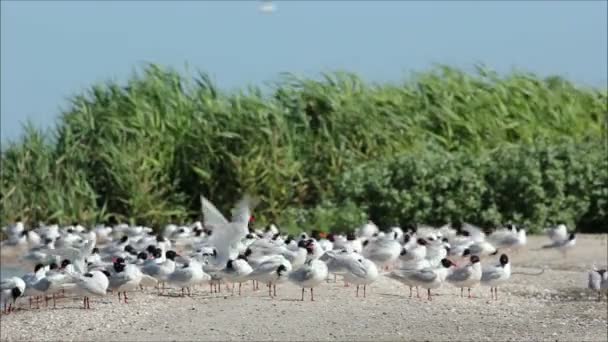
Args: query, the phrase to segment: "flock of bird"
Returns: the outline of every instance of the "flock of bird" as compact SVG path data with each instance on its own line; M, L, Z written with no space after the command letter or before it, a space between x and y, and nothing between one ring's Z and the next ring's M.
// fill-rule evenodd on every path
M5 314L14 311L17 298L26 297L39 308L39 299L44 298L47 305L51 299L56 307L56 298L68 292L82 297L85 310L90 308L90 297L104 297L110 291L118 294L119 302L129 303L127 293L155 286L161 294L167 284L190 295L194 286L208 285L211 292L221 291L221 284L230 285L233 295L237 284L239 296L243 283L251 282L254 290L259 290L259 282L268 286L268 296L276 296L277 285L290 281L302 289L302 301L305 297L305 289L310 289L310 300L314 300L314 289L325 282L342 278L346 286L356 285L356 297L362 291L365 298L367 287L383 275L408 286L411 298L414 287L419 298L419 288L426 289L428 300L432 300L432 291L447 283L461 289L461 295L480 285L489 286L493 299L498 299L498 288L511 278L511 264L508 254L526 245L526 230L510 224L489 234L472 225L464 223L449 224L439 228L419 225L402 229L397 227L381 230L371 221L347 234L327 234L315 231L294 236L282 234L276 226L271 225L262 230L253 228L251 202L247 196L237 203L229 221L205 198L201 197L204 221L185 226L167 225L162 233L156 235L151 228L121 224L112 227L98 226L90 231L77 224L61 228L57 225L45 225L28 231L20 221L4 229L8 239L2 242L2 248L15 248L21 250L20 260L35 270L21 277L11 277L0 281L1 301ZM568 232L564 224L546 231L552 242L542 248L555 248L565 253L576 244L576 235ZM589 287L599 292L608 288L608 275L605 270L594 270L589 273Z

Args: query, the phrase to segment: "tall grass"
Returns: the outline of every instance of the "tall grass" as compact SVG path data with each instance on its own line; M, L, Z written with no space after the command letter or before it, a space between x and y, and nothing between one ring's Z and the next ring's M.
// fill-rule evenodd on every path
M560 77L541 78L532 74L514 73L503 77L480 67L474 75L444 66L419 74L400 84L370 84L349 73L323 74L320 79L308 79L285 73L268 95L256 86L230 93L220 90L204 72L190 78L156 65L148 65L123 85L114 83L98 84L72 98L68 109L63 112L55 129L42 132L29 127L20 141L13 143L2 152L1 217L2 224L20 217L29 221L50 220L77 220L88 223L110 220L140 222L155 225L194 218L199 214L198 195L202 193L226 210L244 192L254 193L262 199L255 215L263 222L274 220L290 225L307 218L316 223L343 225L371 213L340 214L340 207L354 208L353 202L337 193L339 179L347 172L362 164L390 159L394 156L437 148L450 153L462 153L475 156L507 146L528 146L540 140L550 145L566 138L572 143L601 144L608 115L606 90L580 88ZM299 215L299 221L289 219Z

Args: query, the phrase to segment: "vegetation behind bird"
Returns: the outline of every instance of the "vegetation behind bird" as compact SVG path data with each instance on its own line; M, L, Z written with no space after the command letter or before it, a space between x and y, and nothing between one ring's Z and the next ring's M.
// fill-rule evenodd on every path
M607 91L579 87L558 76L543 78L518 71L502 77L481 66L474 75L444 65L414 76L402 84L371 84L350 73L323 74L321 79L305 79L286 73L268 94L256 86L230 93L219 90L207 74L201 73L191 79L156 65L147 65L123 86L113 82L95 85L82 94L74 95L53 130L41 131L27 125L23 137L2 150L1 219L3 224L22 216L26 221L97 222L113 220L155 225L196 218L200 215L199 194L204 193L225 213L245 193L255 194L261 201L254 214L258 223L274 221L289 229L350 229L369 216L383 224L410 222L441 222L458 217L483 225L513 218L539 229L553 220L564 219L587 230L600 229L599 223L606 222L608 196L606 166Z

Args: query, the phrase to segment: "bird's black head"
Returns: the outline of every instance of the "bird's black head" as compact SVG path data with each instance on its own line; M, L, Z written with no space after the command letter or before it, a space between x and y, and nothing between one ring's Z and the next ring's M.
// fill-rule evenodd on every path
M255 239L255 235L251 233L250 233L246 235L246 238L249 239Z
M502 254L499 259L501 265L504 266L508 264L509 263L509 259L507 255L506 254Z
M93 276L93 274L91 273L85 273L84 276L90 278L94 277Z
M149 236L154 236L157 234L153 231L151 231L146 234Z
M307 234L306 233L302 233L300 236L300 240L303 240L307 238Z
M185 233L185 229L184 228L180 228L178 231L178 234L182 234Z
M282 264L277 268L277 272L278 276L282 276L287 270L286 266Z
M67 259L64 259L61 263L61 265L60 265L62 269L66 267L67 267L67 265L71 264L71 261Z
M298 243L298 247L301 248L306 248L307 244L308 244L306 240L300 240Z
M124 263L119 263L115 262L113 265L114 270L118 273L123 272L126 266Z
M170 250L165 253L167 259L174 261L176 256L177 256L177 253L175 251L171 250Z
M130 253L130 254L135 251L133 247L131 245L127 245L124 247L124 251Z
M374 237L378 237L379 233L377 232L376 232L371 235Z
M238 259L239 259L243 260L248 261L248 260L247 256L243 255L244 254L239 254L237 258Z
M572 241L573 240L574 240L576 236L574 232L573 232L569 234L569 236L568 240Z
M450 241L447 239L449 238L445 237L443 239L442 237L442 242L446 243Z
M147 260L148 256L148 254L147 253L142 251L143 252L138 253L137 258L138 259L143 260Z
M44 242L46 243L44 244L49 244L53 242L53 239L45 238Z
M200 237L202 235L203 231L204 230L195 230L194 233L195 231L195 236L198 237Z
M34 272L38 272L40 269L44 268L44 265L40 263L38 264L36 264L34 270Z
M72 228L68 228L70 229L67 229L67 233L69 234L73 234L74 232L74 230Z
M355 233L351 231L347 233L347 240L350 241L354 241L356 238Z
M101 273L102 273L108 278L110 278L111 275L110 274L107 270L102 270Z
M403 237L403 244L407 244L410 241L411 237L409 234L404 234Z
M602 278L605 272L606 274L607 270L605 269L599 269L601 270L596 270L597 273L601 275L599 276L602 276Z
M285 244L288 245L293 241L293 237L290 235L288 235L286 241L285 239Z
M15 303L16 299L22 295L22 291L17 287L13 287L15 288L11 289L11 294L13 299L13 303Z
M369 244L369 240L365 239L367 240L363 241L362 246L364 247L368 245Z
M226 268L229 269L233 269L233 260L228 260L227 265L226 263Z
M443 267L448 268L452 266L453 265L455 265L448 259L445 258L441 260L441 263Z
M95 247L94 249L93 247L92 254L98 254L99 252L99 248Z
M496 249L495 252L494 252L489 255L492 255L493 256L498 254L498 249Z
M217 257L217 249L215 248L213 248L213 256L216 257Z
M466 248L463 252L462 256L464 257L467 256L471 255L471 253L470 249Z
M125 264L126 261L125 260L123 257L119 257L115 259L114 264Z
M51 270L54 270L59 268L59 265L57 263L53 262L49 265Z
M403 256L407 254L407 250L404 248L403 247L400 253L401 256Z
M154 254L156 250L156 246L154 245L150 245L146 248L146 252L151 253L149 254Z
M252 252L251 248L247 248L245 251L244 255L247 257L249 257L252 253Z
M278 234L273 235L272 240L276 241L280 236L280 233L276 233Z
M327 240L333 243L334 241L335 243L335 234L333 233L329 233L327 236Z
M153 253L152 253L154 258L158 258L157 259L162 257L162 249L158 248L157 247Z
M156 237L156 241L159 242L164 242L165 240L165 239L161 234L157 234Z
M417 239L417 244L424 246L425 246L429 243L427 241L421 238Z
M308 244L307 244L305 248L306 248L307 254L313 254L314 252L314 244L310 243Z
M480 262L480 260L479 256L475 255L472 255L470 258L470 262L473 264Z
M120 243L124 243L128 240L128 236L126 235L125 235L121 237L120 242Z
M312 230L311 235L311 237L317 240L319 240L321 238L320 233L320 231L315 229L316 230Z

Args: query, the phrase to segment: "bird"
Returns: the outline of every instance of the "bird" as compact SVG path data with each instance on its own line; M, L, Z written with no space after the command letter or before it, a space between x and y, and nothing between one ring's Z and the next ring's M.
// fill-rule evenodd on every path
M394 239L392 233L387 236L380 237L374 240L367 240L364 244L363 249L361 254L366 258L374 262L380 268L392 266L399 256L402 249L401 245L398 241Z
M463 297L463 293L464 287L468 287L468 298L471 298L471 288L477 286L480 282L482 275L482 268L479 256L473 254L470 258L470 264L467 265L461 268L454 269L446 278L447 281L456 287L460 287L461 291L461 297Z
M439 267L430 268L426 268L419 270L406 270L398 269L394 270L387 275L388 277L399 281L407 285L414 286L419 286L427 289L428 301L432 300L431 289L439 288L445 280L449 272L449 270L454 264L449 259L445 258L441 260Z
M302 296L301 300L304 301L304 294L305 288L310 288L311 292L311 301L314 301L314 288L322 283L326 278L328 274L328 269L326 264L322 260L310 258L305 264L289 273L288 278L291 282L302 288Z
M567 252L571 249L576 245L576 235L574 232L570 232L565 239L558 240L554 240L553 243L546 245L542 246L543 249L556 249L560 251L565 258L567 256Z
M6 314L10 313L13 309L14 312L14 307L16 300L24 294L26 286L25 282L21 278L17 277L11 277L6 279L2 279L0 282L0 302L3 306L3 312Z
M371 284L378 278L379 274L378 270L375 263L368 259L362 258L352 258L346 263L345 268L344 278L346 282L357 285L356 295L358 298L359 292L359 288L362 284L363 288L363 297L366 298L366 286Z
M482 268L481 284L486 286L490 286L492 298L498 300L498 286L503 284L508 281L511 275L511 267L510 263L509 258L506 254L502 254L499 258L499 264Z
M588 279L588 288L598 292L598 301L601 301L602 293L608 291L608 272L604 269L595 269L589 272Z
M110 272L109 284L109 288L118 292L118 300L121 301L121 291L124 296L124 304L128 303L127 291L133 291L139 286L143 276L143 274L137 266L132 264L126 264L125 258L119 257L113 262L113 272Z
M191 287L211 280L211 276L203 271L203 266L199 261L195 259L191 259L181 267L176 267L172 273L167 276L167 282L181 288L182 296L184 296L184 289L187 289L189 297L191 294Z
M248 276L249 279L264 283L269 286L269 296L272 297L271 286L274 286L274 296L276 296L276 284L284 281L287 279L287 275L291 272L292 268L291 263L284 257L280 255L276 255L274 256L266 257L265 260L258 264Z
M249 264L247 261L247 257L243 255L239 255L236 260L228 260L226 267L223 271L223 278L228 282L232 282L232 294L234 294L234 284L237 283L239 284L238 294L241 295L241 289L242 283L248 280L249 274L253 272L253 268Z
M163 293L162 292L164 288L164 282L167 281L167 277L175 270L175 257L178 255L175 251L171 250L165 253L165 259L162 263L157 263L153 261L145 265L141 268L141 272L154 278L159 282L163 282L163 286L159 286L159 292Z
M109 277L111 276L109 272L105 270L101 271L92 271L84 274L72 273L68 273L72 279L72 285L71 290L83 296L83 304L85 309L90 309L90 300L89 298L91 295L101 297L106 295L109 284Z

